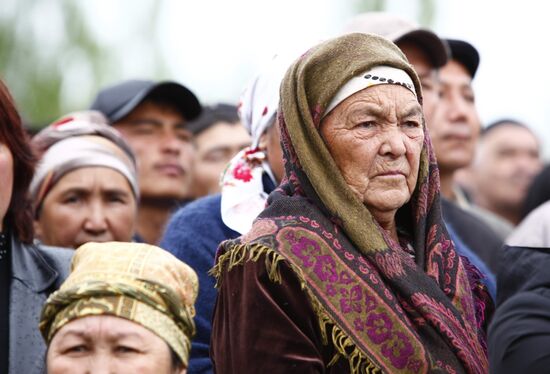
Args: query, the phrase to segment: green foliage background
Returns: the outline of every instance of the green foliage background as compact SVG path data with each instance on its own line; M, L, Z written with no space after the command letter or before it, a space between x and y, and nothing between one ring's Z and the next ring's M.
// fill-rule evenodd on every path
M118 53L115 46L99 42L90 24L93 20L86 12L86 6L93 6L92 0L3 0L0 12L0 75L12 92L27 126L36 130L68 112L86 108L99 88L123 76L120 61L127 57ZM140 12L129 10L127 18L118 21L127 24L132 37L131 41L149 61L148 78L170 77L170 73L166 67L157 37L157 33L163 0L140 0L134 2L136 7L147 8ZM385 10L386 0L357 0L348 4L357 13L375 10ZM418 0L419 10L419 22L424 25L430 25L434 16L435 0Z

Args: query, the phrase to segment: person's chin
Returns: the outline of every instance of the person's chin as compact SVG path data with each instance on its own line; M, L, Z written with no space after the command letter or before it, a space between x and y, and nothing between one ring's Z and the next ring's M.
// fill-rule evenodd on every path
M390 211L399 209L409 201L410 195L406 192L399 190L387 190L384 194L380 196L375 199L365 199L365 205L369 207L369 206L381 211Z
M149 189L148 191L142 192L142 199L146 199L171 200L177 200L177 201L190 199L191 195L181 183L176 184L178 185L157 185L155 189Z

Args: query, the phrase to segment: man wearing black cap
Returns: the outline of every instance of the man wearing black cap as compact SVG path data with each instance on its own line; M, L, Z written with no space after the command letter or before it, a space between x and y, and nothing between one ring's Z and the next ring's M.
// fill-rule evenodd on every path
M157 243L160 239L165 224L174 207L180 202L190 198L191 194L194 163L194 147L191 133L186 127L188 122L198 117L202 109L198 100L192 92L182 85L174 82L163 82L157 83L150 81L128 80L106 88L99 92L91 107L104 113L116 129L120 131L133 149L137 160L141 199L138 214L137 227L138 239L148 243Z
M440 133L437 134L440 146L444 151L439 159L442 189L444 185L448 195L461 207L473 213L487 223L503 241L511 232L512 226L497 215L469 203L465 195L455 182L457 176L464 184L471 185L472 181L472 174L467 170L463 170L457 174L458 169L471 166L474 160L479 138L481 126L475 102L475 96L472 83L479 65L480 57L475 47L466 41L453 39L446 39L451 51L451 60L440 70L441 96L441 117L439 123Z
M456 171L471 164L474 157L476 145L481 127L480 121L475 104L475 95L471 84L479 63L479 55L476 49L470 44L464 41L451 39L446 39L451 51L451 59L439 70L439 79L441 91L441 98L437 115L437 125L430 133L431 140L437 152L438 163L440 174L442 192L448 199L456 201L457 197L453 181L453 177Z

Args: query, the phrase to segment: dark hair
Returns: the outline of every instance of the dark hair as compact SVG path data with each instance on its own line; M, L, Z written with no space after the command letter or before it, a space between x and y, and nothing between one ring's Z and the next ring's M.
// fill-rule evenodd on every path
M528 190L523 204L522 215L522 219L526 217L529 213L545 202L550 200L550 165L546 165L543 169L533 180Z
M488 125L484 128L482 130L480 136L483 137L488 133L492 131L505 125L510 125L515 126L526 129L531 132L531 130L528 126L521 122L517 120L508 118L504 118L493 122Z
M181 359L170 345L168 345L170 353L171 361L171 368L174 370L179 370L183 368L183 363Z
M5 84L0 79L0 141L8 147L13 157L13 181L11 201L4 219L4 223L10 228L14 237L23 242L28 243L32 242L34 233L33 228L32 207L28 193L28 189L34 174L34 170L36 159L32 150L29 137L22 125L20 116L15 106L14 100Z
M189 123L187 127L194 135L199 134L213 125L219 122L226 122L231 124L239 122L238 110L237 107L233 105L220 103L216 105L204 107L200 116L195 120Z

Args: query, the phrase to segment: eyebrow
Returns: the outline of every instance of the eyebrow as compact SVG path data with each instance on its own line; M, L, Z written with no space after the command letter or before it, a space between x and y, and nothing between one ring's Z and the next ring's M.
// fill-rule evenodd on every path
M457 87L462 90L465 89L474 92L473 86L471 82L469 83L462 83ZM440 85L444 88L447 88L452 86L452 84L448 82L444 81L440 81Z
M68 189L64 190L61 192L61 196L66 196L64 195L75 193L79 195L87 195L91 193L90 189L83 187L69 187ZM105 188L101 188L101 194L115 194L128 195L132 193L124 189L116 187L109 187Z
M152 125L157 127L161 127L163 126L163 122L155 119L153 118L141 118L143 119L138 119L130 121L127 123L134 125ZM183 129L187 131L192 132L191 131L187 129L187 124L184 120L179 122L175 123L175 127L179 129Z
M63 190L61 194L61 195L65 195L70 193L74 193L82 195L83 194L89 194L90 192L90 190L84 187L70 187L68 188Z
M74 329L72 328L66 331L61 330L60 333L60 338L62 339L67 337L74 336L81 338L85 340L89 340L90 338L89 334L86 332L78 329Z
M378 105L370 103L367 103L363 108L359 108L351 112L351 115L359 115L367 113L376 117L383 117L386 110L383 106ZM422 115L422 109L419 103L418 105L409 105L398 115L401 117L407 117L415 115Z
M91 336L88 332L78 329L72 328L67 331L61 331L60 338L63 338L71 336L75 336L81 338L85 340L91 340ZM135 332L115 332L117 333L108 332L108 339L112 340L116 340L124 338L135 338L143 340L143 336Z
M112 188L102 188L101 191L102 194L113 195L129 195L133 194L129 191L121 188L117 188L116 187Z
M356 115L362 115L366 113L379 117L383 115L384 111L383 107L377 104L371 103L366 103L363 107L359 107L357 108L352 110L350 114L355 116Z
M135 125L148 124L156 126L161 126L162 124L163 123L159 121L151 118L141 118L143 119L138 119L130 121L127 123Z
M415 106L411 106L406 109L401 113L400 112L400 117L404 118L405 117L415 116L418 115L422 115L422 110L420 106L421 105L413 105Z

